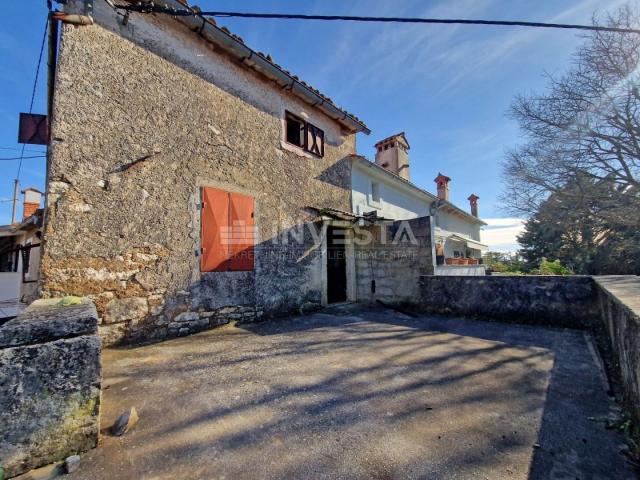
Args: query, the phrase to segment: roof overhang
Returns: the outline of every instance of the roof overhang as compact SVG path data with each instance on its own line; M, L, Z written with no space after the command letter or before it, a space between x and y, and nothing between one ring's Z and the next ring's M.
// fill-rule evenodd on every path
M488 246L477 241L456 233L441 229L437 227L435 230L434 235L436 238L440 238L446 240L450 240L466 244L468 248L479 250L488 250Z

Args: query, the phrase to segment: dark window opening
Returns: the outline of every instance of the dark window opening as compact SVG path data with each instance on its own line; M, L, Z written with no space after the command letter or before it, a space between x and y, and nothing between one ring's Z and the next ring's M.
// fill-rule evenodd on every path
M324 157L324 131L312 124L286 111L285 121L286 123L285 138L286 142L302 148L307 152L320 157Z
M29 273L30 263L30 253L31 247L30 249L29 247L22 250L22 260L23 264L22 267L23 273L27 274Z
M290 143L299 147L304 147L304 140L305 122L297 117L287 112L286 117L286 141Z

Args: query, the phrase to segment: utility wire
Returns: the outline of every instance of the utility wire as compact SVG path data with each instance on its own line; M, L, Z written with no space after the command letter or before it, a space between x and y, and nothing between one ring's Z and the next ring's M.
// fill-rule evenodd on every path
M11 147L0 147L0 150L8 150L19 151L23 150L21 148ZM45 151L33 149L25 149L25 152L31 152L42 153L46 153Z
M227 12L217 11L202 11L194 9L178 9L160 6L153 3L139 4L132 5L115 5L116 9L142 13L158 13L176 16L227 17L295 20L344 21L369 22L406 23L441 24L485 25L496 26L517 26L539 28L570 29L640 34L640 29L591 25L569 24L536 22L518 21L483 20L453 19L393 17L346 16L334 15L317 15L295 14Z
M29 113L32 113L35 96L38 82L40 68L42 60L44 49L46 42L49 21L49 17L47 15L45 22L45 26L42 38L39 56L35 76L29 110ZM22 144L21 153L19 158L20 162L19 163L17 172L16 179L19 179L22 165L22 161L24 157L24 153L26 144Z
M46 158L46 155L25 156L22 155L18 157L0 157L0 161L10 161L19 160L21 161L25 159L42 158Z

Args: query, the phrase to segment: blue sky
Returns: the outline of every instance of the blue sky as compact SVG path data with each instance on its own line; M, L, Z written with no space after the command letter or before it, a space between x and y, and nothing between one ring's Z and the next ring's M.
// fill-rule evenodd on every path
M453 202L466 209L468 194L479 194L480 215L491 223L483 238L497 249L512 250L514 233L520 228L517 219L511 219L498 198L502 189L500 164L505 150L519 142L517 125L505 115L514 95L542 90L545 84L544 73L559 74L565 70L582 38L575 31L498 27L404 24L367 24L245 19L222 19L217 21L243 37L251 47L272 55L274 60L335 100L341 106L364 119L373 132L370 136L358 135L358 152L372 159L376 140L404 130L411 145L410 157L413 182L434 192L433 180L439 171L452 178L451 193ZM355 0L277 1L255 0L197 0L200 8L233 11L278 12L358 15L474 18L577 23L589 23L594 12L600 13L623 4L625 0L440 0ZM18 113L28 109L46 13L45 0L4 0L0 34L0 158L17 156L20 145L16 143ZM0 225L10 222L12 189L19 162L1 160L0 165ZM25 159L20 177L21 185L44 188L45 163L42 158ZM33 112L45 113L46 64L44 60ZM44 147L27 146L27 155L37 155Z

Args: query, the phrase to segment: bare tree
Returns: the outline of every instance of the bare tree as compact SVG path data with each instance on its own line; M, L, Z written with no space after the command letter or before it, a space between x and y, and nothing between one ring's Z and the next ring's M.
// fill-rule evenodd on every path
M516 97L509 114L517 121L526 139L525 144L509 152L504 163L504 174L507 187L503 199L516 212L532 215L549 195L571 196L565 199L578 210L585 204L593 211L594 201L598 206L595 213L613 224L627 226L640 224L640 35L598 31L589 34L584 45L575 53L570 70L558 79L548 75L549 88L544 95ZM639 8L627 5L606 17L604 23L613 26L637 28L640 23ZM577 188L563 188L571 181Z

